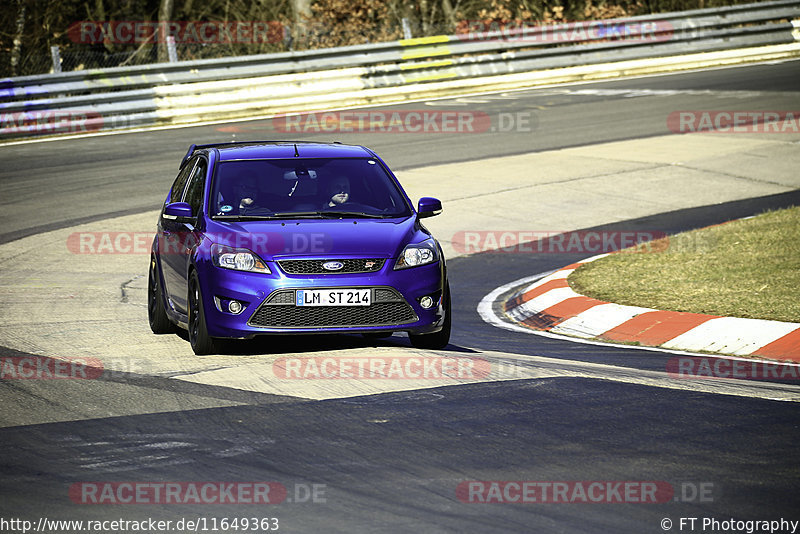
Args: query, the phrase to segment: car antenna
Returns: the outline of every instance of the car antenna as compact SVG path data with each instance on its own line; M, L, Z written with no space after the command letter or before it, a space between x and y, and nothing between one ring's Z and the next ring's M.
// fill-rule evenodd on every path
M294 144L295 156L296 157L300 157L298 149L296 143Z

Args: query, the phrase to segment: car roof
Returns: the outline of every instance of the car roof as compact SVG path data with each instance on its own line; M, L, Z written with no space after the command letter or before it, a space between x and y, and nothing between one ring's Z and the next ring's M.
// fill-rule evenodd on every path
M301 141L249 141L196 145L192 145L182 161L186 161L195 152L206 149L217 149L220 161L225 161L247 159L286 159L295 157L310 158L322 158L375 157L371 151L362 146L356 145L347 145L336 142L328 143Z

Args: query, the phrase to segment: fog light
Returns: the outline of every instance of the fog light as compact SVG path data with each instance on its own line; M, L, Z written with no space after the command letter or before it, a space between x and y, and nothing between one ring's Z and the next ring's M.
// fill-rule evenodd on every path
M420 306L425 309L429 309L430 308L434 305L434 301L432 297L430 296L425 296L420 299Z
M248 302L224 298L216 296L215 295L214 300L216 307L220 312L235 315L239 314L248 306Z
M228 311L233 314L238 314L243 310L242 305L239 301L233 300L231 300L228 305Z

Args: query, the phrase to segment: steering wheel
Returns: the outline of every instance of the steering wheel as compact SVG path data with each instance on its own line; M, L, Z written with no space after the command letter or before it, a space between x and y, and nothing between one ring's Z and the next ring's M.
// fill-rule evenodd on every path
M326 206L325 209L327 211L336 211L343 208L347 211L355 211L359 210L364 211L365 208L370 208L367 205L352 201L348 201L334 206Z

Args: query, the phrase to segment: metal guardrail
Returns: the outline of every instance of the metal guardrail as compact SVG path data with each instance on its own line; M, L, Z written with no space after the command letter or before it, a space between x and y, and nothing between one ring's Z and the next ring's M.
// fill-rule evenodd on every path
M370 93L397 100L412 89L447 81L479 87L483 80L496 80L498 76L576 66L793 43L799 39L800 0L780 0L753 4L617 19L520 28L504 31L474 31L458 35L421 38L382 43L295 52L49 74L0 80L0 138L21 137L39 134L120 128L294 111L351 104Z

